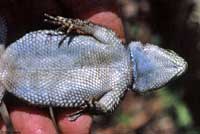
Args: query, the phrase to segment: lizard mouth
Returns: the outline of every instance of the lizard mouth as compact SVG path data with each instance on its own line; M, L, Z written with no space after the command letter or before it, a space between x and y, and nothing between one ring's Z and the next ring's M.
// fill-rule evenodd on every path
M174 51L170 50L166 50L166 52L169 57L166 59L169 59L174 65L174 67L176 71L177 72L175 76L178 77L185 73L188 67L188 63L181 57L177 55ZM174 58L171 58L172 57Z
M181 76L184 72L185 74L186 69L187 71L188 65L186 61L182 61L184 62L180 65L179 65L178 69L179 67L178 71L177 76Z

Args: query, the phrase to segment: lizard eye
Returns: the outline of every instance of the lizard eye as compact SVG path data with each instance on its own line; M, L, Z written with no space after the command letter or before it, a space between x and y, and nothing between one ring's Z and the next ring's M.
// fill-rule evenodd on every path
M174 51L170 50L166 50L154 45L148 44L147 43L144 47L140 42L131 42L129 46L130 51L131 55L131 59L133 67L133 75L134 83L132 88L134 91L143 92L155 89L160 88L166 84L173 79L177 78L186 71L187 67L187 63L184 59L177 55Z

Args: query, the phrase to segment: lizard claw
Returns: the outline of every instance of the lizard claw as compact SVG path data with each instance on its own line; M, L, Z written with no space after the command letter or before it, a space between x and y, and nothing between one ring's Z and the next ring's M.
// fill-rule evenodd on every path
M82 110L79 110L68 115L67 116L68 120L71 121L76 121L83 113L85 109L80 109Z

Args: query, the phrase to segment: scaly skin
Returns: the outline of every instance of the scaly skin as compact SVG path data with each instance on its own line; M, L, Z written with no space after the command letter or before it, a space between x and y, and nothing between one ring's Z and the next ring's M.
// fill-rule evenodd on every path
M187 63L180 57L172 51L168 51L153 45L148 44L144 46L139 42L131 42L128 48L124 47L120 40L112 30L90 22L77 19L76 20L46 15L51 20L46 20L60 26L59 31L47 30L42 30L29 33L9 46L3 54L1 58L0 67L1 96L3 96L4 92L8 92L29 103L35 105L55 107L80 108L82 112L79 112L74 115L76 118L83 112L88 111L97 114L105 114L114 111L125 94L131 84L134 91L143 92L162 87L172 79L179 77L186 69ZM74 30L78 33L83 33L88 35L74 35L70 34L70 30Z

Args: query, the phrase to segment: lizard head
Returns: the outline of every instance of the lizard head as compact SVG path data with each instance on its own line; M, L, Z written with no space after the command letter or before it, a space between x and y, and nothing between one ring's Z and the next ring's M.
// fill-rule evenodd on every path
M143 92L151 90L160 88L165 85L172 80L177 78L186 71L187 67L187 63L182 57L178 56L175 52L171 50L167 50L154 45L150 44L143 45L142 43L138 42L131 42L129 45L129 49L130 49L133 74L133 80L134 78L132 90L135 91L139 92Z

